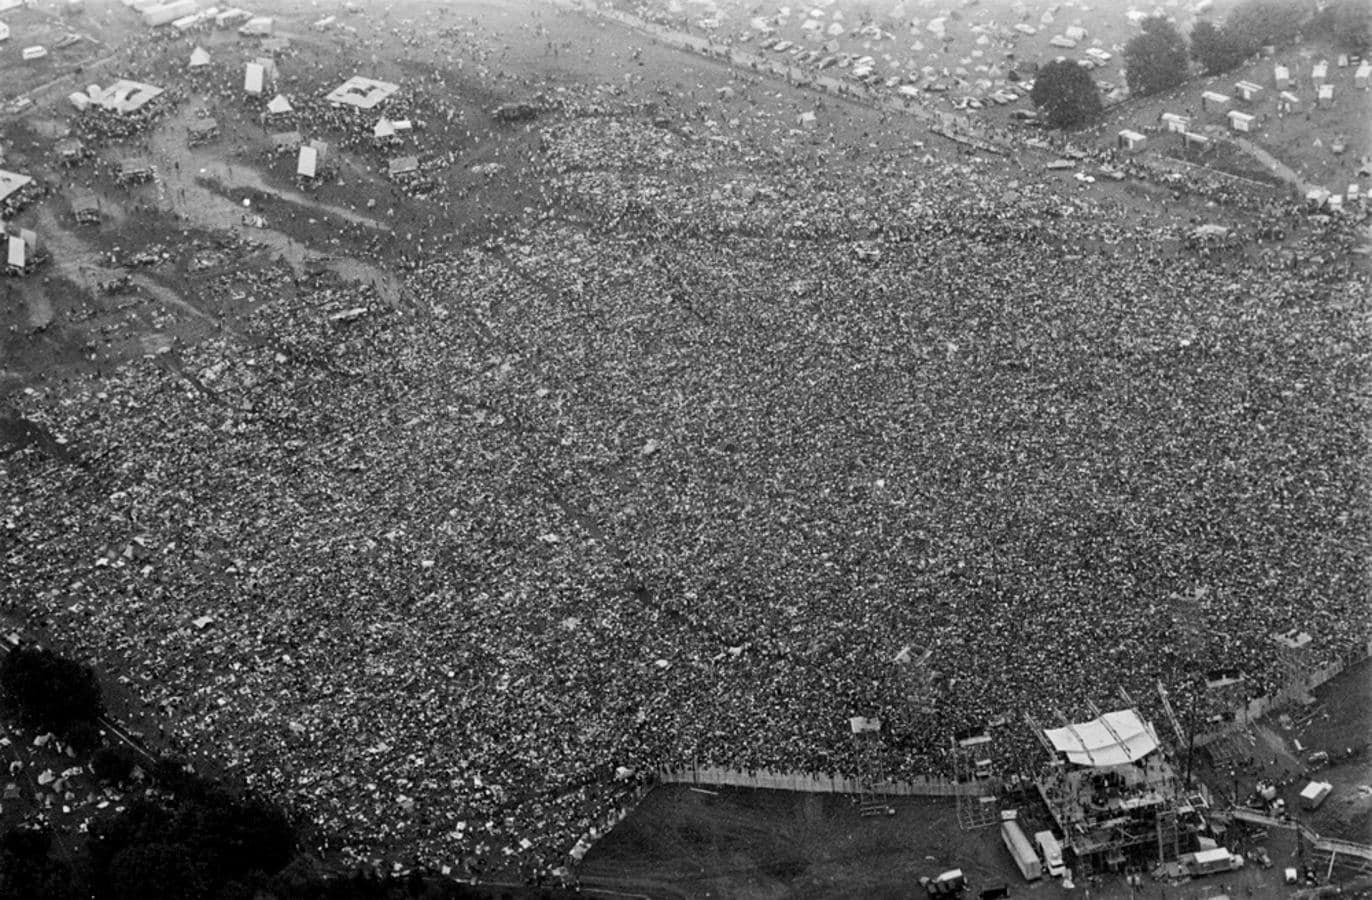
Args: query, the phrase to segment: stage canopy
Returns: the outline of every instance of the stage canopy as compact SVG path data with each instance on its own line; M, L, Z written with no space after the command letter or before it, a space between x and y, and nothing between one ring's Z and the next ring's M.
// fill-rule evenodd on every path
M1075 765L1098 767L1116 766L1136 762L1158 749L1158 739L1151 725L1143 720L1137 711L1131 709L1104 713L1100 718L1055 729L1045 729L1044 733L1055 749Z

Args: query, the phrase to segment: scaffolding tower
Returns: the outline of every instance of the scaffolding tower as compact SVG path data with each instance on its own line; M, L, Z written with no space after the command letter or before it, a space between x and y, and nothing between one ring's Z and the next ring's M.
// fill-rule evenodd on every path
M952 740L952 751L955 765L957 821L961 829L967 831L980 829L1000 823L1000 811L995 790L996 782L990 759L982 754L989 750L991 738L983 732Z
M888 783L886 775L881 737L882 720L874 718L854 717L850 719L851 736L857 750L858 766L859 808L861 816L894 816L895 809L886 790Z

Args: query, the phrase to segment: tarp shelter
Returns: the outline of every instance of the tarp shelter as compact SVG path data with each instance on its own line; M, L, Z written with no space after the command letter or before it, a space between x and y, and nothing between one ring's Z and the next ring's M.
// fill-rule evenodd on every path
M298 150L303 142L303 138L299 131L292 131L272 134L270 139L275 152L279 153Z
M1332 791L1332 784L1325 782L1318 782L1312 781L1300 792L1301 807L1306 810L1313 810L1319 807Z
M189 68L194 69L204 67L209 65L211 61L210 54L202 47L196 46L191 53L189 61Z
M882 724L882 720L878 718L860 717L850 717L850 730L852 734L876 733L881 731Z
M1236 110L1231 110L1227 114L1231 130L1242 132L1249 132L1256 116Z
M1284 90L1290 86L1290 72L1288 67L1279 65L1274 67L1274 83L1277 90Z
M1202 102L1202 109L1206 110L1215 109L1222 109L1230 103L1230 97L1213 91L1204 91L1201 96Z
M1334 97L1334 86L1328 83L1319 85L1317 96L1317 104L1326 107L1332 104Z
M1235 91L1244 101L1249 102L1253 100L1262 92L1263 88L1255 82L1246 81L1240 81L1235 84Z
M153 177L153 169L149 160L143 157L130 157L121 161L119 174L117 180L121 183L130 183L149 180Z
M238 33L242 36L251 37L256 36L263 37L271 35L274 27L274 21L271 17L261 16L256 16L251 18L238 29Z
M283 116L288 115L294 112L293 108L287 99L281 94L277 94L268 104L266 110L267 114L273 116Z
M5 200L33 181L32 177L0 169L0 202Z
M218 135L219 131L217 120L212 117L194 119L188 126L188 135L192 144L211 140Z
M1143 720L1135 709L1107 712L1096 719L1055 729L1045 729L1044 734L1055 750L1074 765L1097 767L1117 766L1137 762L1157 750L1160 744L1151 724Z
M217 11L215 7L210 8L184 16L173 21L172 25L175 30L183 33L204 26L208 26Z
M92 104L122 115L136 112L163 93L163 89L152 85L124 79L120 79L103 90L93 86L88 90Z
M77 188L71 196L71 205L74 218L78 223L87 224L97 223L101 220L100 203L94 192L87 188Z
M1117 138L1117 146L1122 149L1133 150L1137 149L1145 143L1146 137L1141 133L1126 129L1119 132Z
M366 78L354 76L327 94L325 98L328 102L338 105L350 105L363 109L372 109L398 90L398 85Z
M389 161L388 170L389 176L394 179L402 179L412 177L418 173L419 166L417 157L411 156L394 158Z
M301 177L312 178L317 175L318 167L318 154L315 148L310 146L304 146L299 149L296 174Z
M244 91L250 95L260 95L263 91L265 80L265 69L260 63L251 62L246 64L244 83Z
M1168 132L1184 132L1190 127L1190 118L1186 116L1172 113L1163 113L1161 118Z

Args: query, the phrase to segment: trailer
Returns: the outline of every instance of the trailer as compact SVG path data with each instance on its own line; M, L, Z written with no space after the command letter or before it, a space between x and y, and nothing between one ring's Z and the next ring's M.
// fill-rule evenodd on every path
M1007 850L1015 862L1017 867L1026 881L1035 881L1043 876L1042 864L1033 846L1025 835L1017 821L1007 820L1002 823L1001 836Z

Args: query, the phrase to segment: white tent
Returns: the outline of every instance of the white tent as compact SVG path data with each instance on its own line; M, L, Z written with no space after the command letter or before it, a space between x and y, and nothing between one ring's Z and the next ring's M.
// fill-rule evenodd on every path
M244 90L251 95L258 95L262 94L265 78L265 71L263 66L257 63L247 63L244 82Z
M318 165L318 152L313 146L302 146L299 151L296 175L311 178L316 177Z
M0 201L2 201L34 180L31 177L8 171L0 170Z
M209 53L202 47L196 46L191 53L189 61L189 67L193 69L203 67L209 65L211 60Z
M268 104L266 110L269 115L284 115L293 112L293 108L287 99L281 94L277 94Z
M378 121L373 130L374 138L383 139L394 137L396 133L395 128L389 120L384 117Z
M1097 767L1129 764L1142 759L1158 749L1158 739L1151 725L1142 719L1135 709L1104 713L1100 718L1055 729L1046 729L1044 733L1057 752L1066 756L1069 762L1078 765Z

